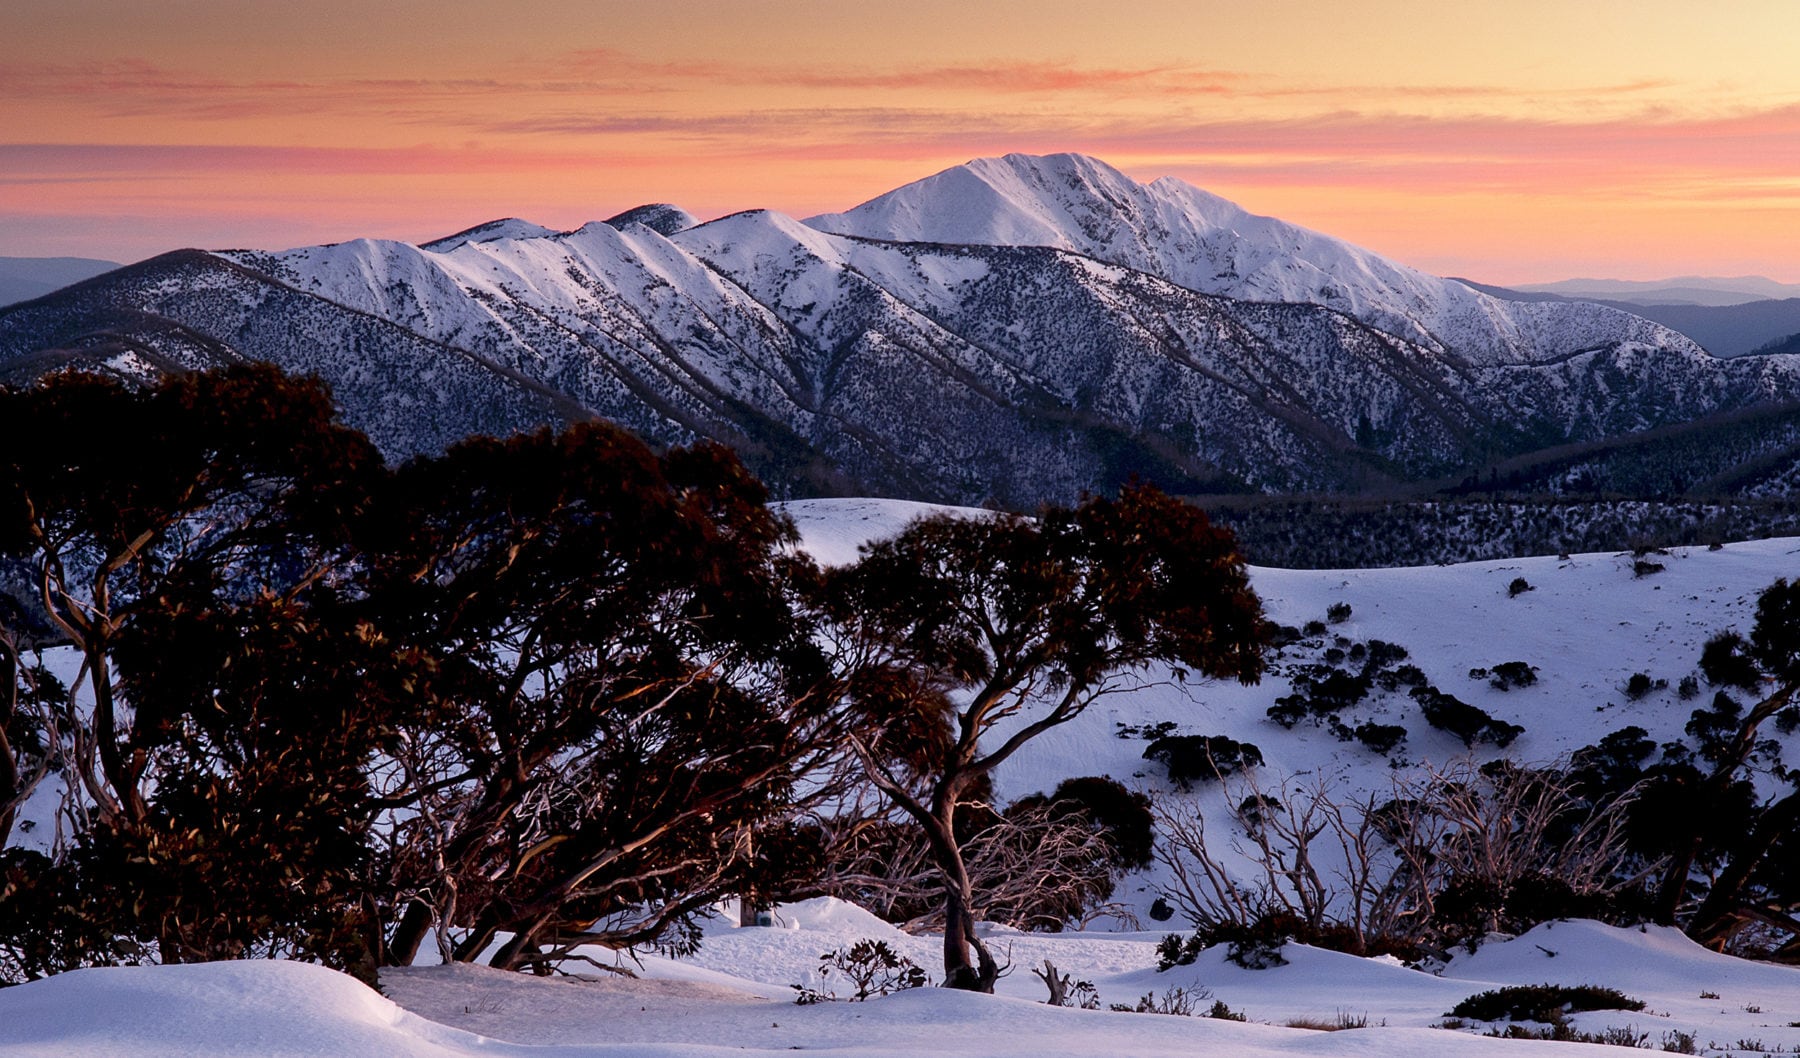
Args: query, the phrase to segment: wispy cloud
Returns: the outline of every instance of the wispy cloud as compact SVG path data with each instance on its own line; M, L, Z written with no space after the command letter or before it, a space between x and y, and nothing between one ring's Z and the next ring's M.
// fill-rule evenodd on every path
M573 107L521 118L453 117L460 135L500 136L537 147L459 148L426 145L367 148L265 146L0 144L0 175L12 180L87 179L106 173L153 175L197 171L376 173L494 173L565 169L646 158L860 159L894 161L1025 151L1080 150L1122 160L1156 159L1170 172L1197 178L1217 172L1284 183L1391 183L1440 191L1560 188L1561 192L1613 193L1622 187L1693 186L1696 179L1717 180L1720 186L1768 186L1777 194L1800 169L1800 105L1707 118L1651 118L1564 122L1515 118L1445 118L1341 112L1304 118L1170 121L1146 115L824 107L691 114L644 111L594 114Z
M1173 107L1164 117L1180 117L1180 108L1205 101L1286 102L1321 113L1385 102L1391 110L1412 100L1502 114L1534 101L1615 101L1669 94L1679 84L1667 78L1533 90L1497 85L1343 83L1294 84L1227 68L1177 64L1090 66L1074 60L871 66L727 62L652 62L617 51L589 49L565 53L552 61L501 63L479 76L295 78L245 79L203 75L143 60L126 59L82 64L11 64L0 67L0 93L16 105L61 101L110 117L224 121L328 114L389 119L409 124L454 123L460 114L493 112L530 101L533 112L557 99L580 100L588 112L611 103L680 96L687 112L734 107L733 90L827 92L830 104L864 112L881 95L890 106L960 95L969 107L990 106L987 100L1040 96L1078 110L1097 104Z
M803 108L695 115L649 112L601 115L572 111L473 124L480 132L612 140L649 136L735 156L796 155L886 159L1024 150L1077 149L1108 156L1163 158L1191 172L1209 168L1266 174L1278 180L1398 180L1448 191L1457 181L1489 188L1558 186L1568 192L1584 186L1597 194L1702 172L1733 180L1785 176L1800 171L1800 105L1705 118L1677 118L1661 114L1577 122L1505 117L1431 117L1344 111L1301 118L1173 121L1153 115L971 111L924 108Z

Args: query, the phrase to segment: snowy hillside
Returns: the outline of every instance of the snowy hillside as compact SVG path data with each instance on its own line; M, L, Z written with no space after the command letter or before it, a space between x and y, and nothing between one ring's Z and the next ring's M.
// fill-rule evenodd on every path
M711 438L733 447L785 494L869 494L1025 508L1142 478L1178 492L1372 492L1461 477L1501 459L1570 444L1609 445L1629 435L1800 399L1800 356L1713 360L1676 333L1631 315L1591 305L1505 303L1168 180L1141 186L1094 159L1061 155L981 160L910 185L850 212L809 222L758 209L701 224L674 205L649 205L563 233L519 219L499 220L420 245L369 239L282 251L175 252L0 314L0 378L21 379L70 363L131 375L260 358L330 381L347 417L393 456L437 450L461 437L599 415L666 445ZM1743 461L1780 470L1788 449L1765 444L1751 456L1732 448L1685 476L1696 481L1732 480Z
M1224 681L1185 688L1162 683L1163 674L1152 674L1152 687L1104 700L1077 720L1039 737L1001 770L998 792L1007 799L1049 789L1066 776L1101 774L1166 789L1160 767L1142 758L1143 741L1119 736L1119 729L1175 720L1183 733L1225 735L1261 746L1271 773L1290 775L1335 770L1360 781L1386 782L1387 759L1305 721L1287 731L1267 719L1266 709L1290 690L1286 674L1297 664L1314 661L1337 641L1398 643L1434 685L1526 730L1503 753L1521 761L1552 761L1627 725L1641 726L1657 742L1678 738L1698 700L1682 700L1677 692L1681 677L1695 673L1705 639L1730 628L1748 631L1758 593L1776 579L1800 574L1800 538L1734 544L1721 549L1683 548L1651 558L1665 569L1639 577L1631 553L1519 559L1448 566L1358 570L1291 570L1250 567L1251 582L1272 621L1297 627L1325 619L1334 604L1350 606L1348 618L1283 650L1265 681L1251 688ZM797 522L808 550L826 564L852 561L860 543L891 535L933 507L866 499L795 501L782 506ZM1457 738L1428 726L1406 695L1376 691L1353 716L1405 726L1409 734L1397 757L1441 762L1468 752ZM1535 684L1501 691L1469 672L1516 660L1538 668ZM1634 701L1624 695L1629 678L1639 671L1668 684ZM1508 587L1522 576L1531 589L1512 596ZM1789 737L1790 757L1800 751L1800 738ZM1484 760L1503 752L1483 746ZM978 518L980 510L951 509Z
M319 967L264 961L76 971L0 992L0 1056L396 1056L424 1058L639 1055L805 1052L872 1058L930 1053L957 1056L1115 1055L1125 1058L1202 1054L1454 1058L1515 1054L1597 1055L1592 1045L1487 1039L1510 1025L1448 1016L1467 997L1499 987L1552 983L1616 988L1645 1008L1571 1014L1571 1029L1639 1047L1734 1057L1800 1050L1800 969L1745 962L1702 949L1674 930L1559 921L1456 955L1435 974L1290 942L1283 965L1250 971L1209 948L1190 964L1158 972L1156 942L1180 921L1146 932L988 930L988 941L1012 967L993 998L926 988L871 1001L795 1006L792 985L842 986L817 972L821 955L868 937L931 969L942 941L904 933L849 904L823 898L777 909L774 928L736 927L732 909L709 925L698 953L679 959L653 953L588 952L639 977L539 978L462 964L384 971L382 995ZM1374 693L1353 715L1405 727L1403 746L1385 755L1305 722L1286 730L1265 716L1296 670L1344 644L1397 643L1431 682L1524 729L1504 754L1525 762L1548 761L1630 724L1659 741L1678 737L1691 707L1675 690L1714 631L1746 627L1758 591L1796 568L1800 539L1640 556L1605 554L1414 569L1250 572L1271 619L1301 627L1346 604L1350 611L1283 649L1263 685L1175 687L1158 671L1137 691L1104 699L1087 714L1030 742L997 776L1002 801L1081 775L1109 774L1138 789L1222 810L1229 796L1219 787L1181 794L1143 754L1142 728L1169 721L1182 733L1226 734L1262 747L1264 789L1329 779L1349 789L1380 789L1412 765L1463 757L1463 743L1426 723L1404 695ZM979 510L869 499L785 503L810 553L829 566L854 561L860 544L892 534L923 514L983 517ZM1050 1009L1032 969L1046 961L1095 987L1102 1010ZM1248 1021L1111 1011L1109 1005L1181 998L1181 988L1203 1014L1216 1002ZM1503 692L1468 671L1511 660L1537 668L1537 683ZM1162 878L1159 868L1128 878L1120 895L1143 918ZM1636 672L1669 682L1631 700L1623 689Z

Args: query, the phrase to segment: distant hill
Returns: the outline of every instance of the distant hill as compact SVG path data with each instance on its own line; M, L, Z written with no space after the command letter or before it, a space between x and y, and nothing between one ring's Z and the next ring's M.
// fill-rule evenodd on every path
M1796 333L1766 344L1755 351L1761 354L1796 353L1800 351L1800 333Z
M1665 304L1649 305L1597 297L1575 297L1544 291L1501 287L1465 279L1457 280L1476 290L1503 300L1528 303L1552 301L1582 301L1618 308L1658 322L1685 334L1717 357L1735 357L1754 352L1794 352L1792 347L1768 348L1772 343L1778 345L1800 330L1800 296L1768 298L1730 305Z
M105 260L69 257L0 257L0 307L46 295L64 287L118 268L120 263Z
M1683 276L1663 280L1641 281L1594 279L1574 279L1542 284L1522 284L1515 289L1529 293L1551 293L1576 299L1618 301L1640 306L1661 305L1726 306L1758 300L1800 297L1800 284L1783 283L1761 276L1721 277Z
M1756 351L1772 342L1781 340L1800 331L1800 296L1776 300L1766 300L1725 307L1688 306L1622 306L1640 315L1655 320L1686 334L1716 356L1733 357Z

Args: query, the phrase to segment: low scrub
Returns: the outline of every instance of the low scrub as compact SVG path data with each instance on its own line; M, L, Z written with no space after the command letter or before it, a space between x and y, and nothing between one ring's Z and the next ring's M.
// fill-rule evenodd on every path
M864 938L851 945L821 954L817 973L821 983L817 986L797 984L790 986L797 992L796 1005L810 1005L837 1000L836 992L823 983L835 976L849 983L854 992L846 999L855 1002L929 984L929 978L924 970L882 940Z
M1264 759L1259 748L1251 743L1237 741L1226 736L1177 735L1157 738L1143 752L1144 759L1160 762L1166 767L1171 781L1184 790L1190 789L1194 783L1219 781L1242 770L1263 765Z
M1510 986L1473 995L1457 1004L1447 1016L1483 1021L1526 1021L1548 1023L1558 1023L1571 1013L1602 1010L1642 1011L1646 1004L1610 987L1587 985L1572 986L1547 984L1530 986Z
M1502 748L1509 746L1524 730L1521 726L1497 719L1479 708L1430 686L1415 688L1411 693L1428 723L1457 737L1469 748L1481 741Z

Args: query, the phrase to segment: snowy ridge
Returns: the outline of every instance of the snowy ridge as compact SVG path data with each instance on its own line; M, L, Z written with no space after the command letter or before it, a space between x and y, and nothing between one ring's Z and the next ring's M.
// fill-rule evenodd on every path
M554 230L517 218L506 218L488 222L436 240L420 244L420 248L435 252L447 252L467 243L476 242L487 242L502 239L536 238L555 234Z
M679 207L664 202L636 207L606 219L606 223L619 229L632 224L643 224L665 237L700 223L697 218Z

